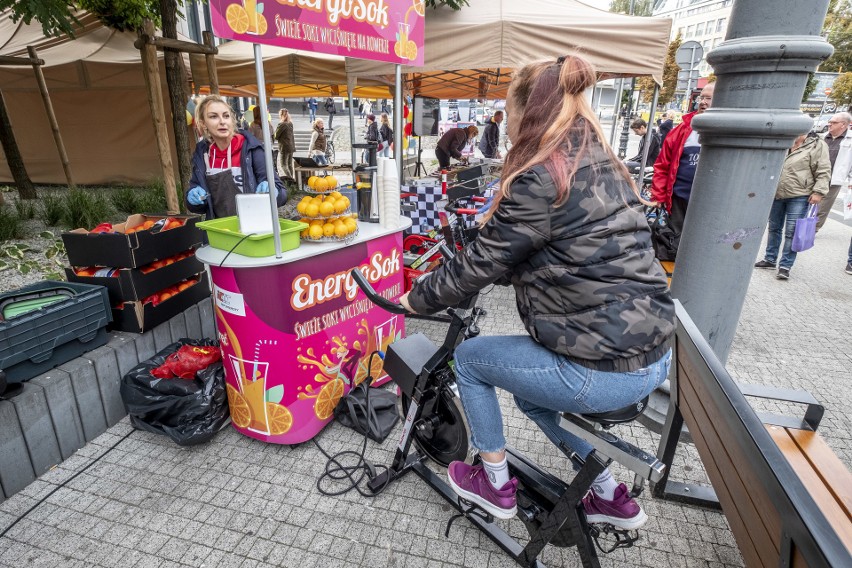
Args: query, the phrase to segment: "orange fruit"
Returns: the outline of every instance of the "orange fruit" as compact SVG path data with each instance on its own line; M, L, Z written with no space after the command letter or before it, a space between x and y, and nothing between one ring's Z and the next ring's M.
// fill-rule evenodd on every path
M334 410L343 395L344 389L344 384L341 379L336 378L324 385L320 392L315 403L315 414L319 419L324 420L332 416Z
M333 189L337 187L338 185L338 181L335 176L331 175L329 175L325 177L326 184L328 189Z
M249 20L248 15L243 7L238 4L231 4L226 11L226 20L230 28L235 32L239 34L245 34L249 27Z
M335 236L339 238L343 238L347 236L349 232L345 224L341 223L339 225L335 225Z
M251 418L251 413L249 405L241 393L231 385L227 385L226 389L231 418L235 426L239 428L246 428L250 424Z
M329 216L335 213L335 205L331 202L327 201L322 203L319 207L319 213L324 216Z
M161 303L167 300L173 296L173 294L171 293L166 292L159 295L159 302Z
M314 189L315 184L317 179L320 179L316 176L310 176L307 181L307 184L309 188Z
M285 406L267 401L266 405L268 426L271 435L278 435L286 433L291 427L293 423L293 417L290 411Z
M309 217L315 217L319 215L319 206L315 204L312 203L306 207L305 210L305 214Z
M334 202L334 213L340 214L344 212L349 206L349 200L345 198L342 198Z
M323 236L328 237L333 236L335 233L335 228L333 223L327 222L329 223L325 223L322 227Z
M418 50L416 44L412 41L408 41L408 42L405 48L405 55L408 59L412 60L416 59L418 54Z
M413 6L416 13L421 16L425 16L425 0L413 0Z
M309 234L310 238L314 240L318 240L322 238L324 233L322 226L318 225L311 225L309 229Z
M315 180L314 190L318 192L324 192L328 189L328 185L325 179L323 178L317 178L316 182Z

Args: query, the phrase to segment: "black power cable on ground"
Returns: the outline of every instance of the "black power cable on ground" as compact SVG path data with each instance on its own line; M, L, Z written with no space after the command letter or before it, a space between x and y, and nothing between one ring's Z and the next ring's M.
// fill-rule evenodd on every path
M82 469L67 479L57 486L26 511L20 515L7 527L0 533L0 539L4 536L19 522L35 509L43 503L58 490L65 487L68 483L84 472L113 450L133 433L136 429L133 429Z
M369 429L369 424L364 432L364 439L360 451L347 450L331 455L322 448L314 437L314 443L327 460L325 471L317 480L316 487L321 494L327 496L339 496L354 490L364 497L377 497L387 486L391 476L388 476L385 484L375 491L366 491L360 487L361 481L372 479L382 472L388 470L388 466L382 465L375 466L364 458L367 444ZM370 398L371 385L374 378L371 373L374 356L384 357L379 351L372 352L368 361L368 376L364 379L367 385L365 398L366 414L367 421L372 413ZM336 482L348 479L349 484L338 490L326 490L321 485L326 478ZM343 465L342 460L348 457L355 457L355 463L351 465Z

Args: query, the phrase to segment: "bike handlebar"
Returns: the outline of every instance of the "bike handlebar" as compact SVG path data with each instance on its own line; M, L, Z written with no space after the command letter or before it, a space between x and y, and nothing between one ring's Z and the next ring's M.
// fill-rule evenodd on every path
M358 286L373 303L379 307L391 313L398 314L407 314L408 310L400 304L389 300L379 295L366 278L357 268L351 270L351 276Z

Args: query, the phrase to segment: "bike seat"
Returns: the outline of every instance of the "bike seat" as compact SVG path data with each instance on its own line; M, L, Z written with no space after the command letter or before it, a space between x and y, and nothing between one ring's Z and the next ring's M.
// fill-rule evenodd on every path
M621 409L600 413L580 414L580 416L587 420L598 423L605 427L633 421L641 415L647 407L649 396L637 402Z

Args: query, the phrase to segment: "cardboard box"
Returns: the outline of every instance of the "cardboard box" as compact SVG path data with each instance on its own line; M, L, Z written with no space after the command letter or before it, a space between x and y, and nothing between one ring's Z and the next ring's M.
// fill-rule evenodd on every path
M113 306L123 302L141 300L146 297L203 271L205 266L193 255L169 265L152 271L146 274L137 268L131 269L127 268L118 270L118 277L96 277L78 276L72 268L66 268L65 271L68 281L99 285L106 287L109 294L110 301Z
M141 226L145 221L162 219L166 216L149 216L137 214L131 216L124 222L113 227L118 232L106 233L89 233L87 229L77 229L61 234L71 266L104 266L120 268L138 268L159 259L164 259L201 244L206 241L206 234L195 226L202 218L197 215L173 215L169 217L186 220L184 226L154 233L150 230L146 230L125 234L123 229Z
M210 295L210 286L206 272L200 272L198 283L155 306L151 303L145 304L141 301L125 302L122 309L112 309L113 319L112 330L136 333L141 333L153 328L177 315Z

